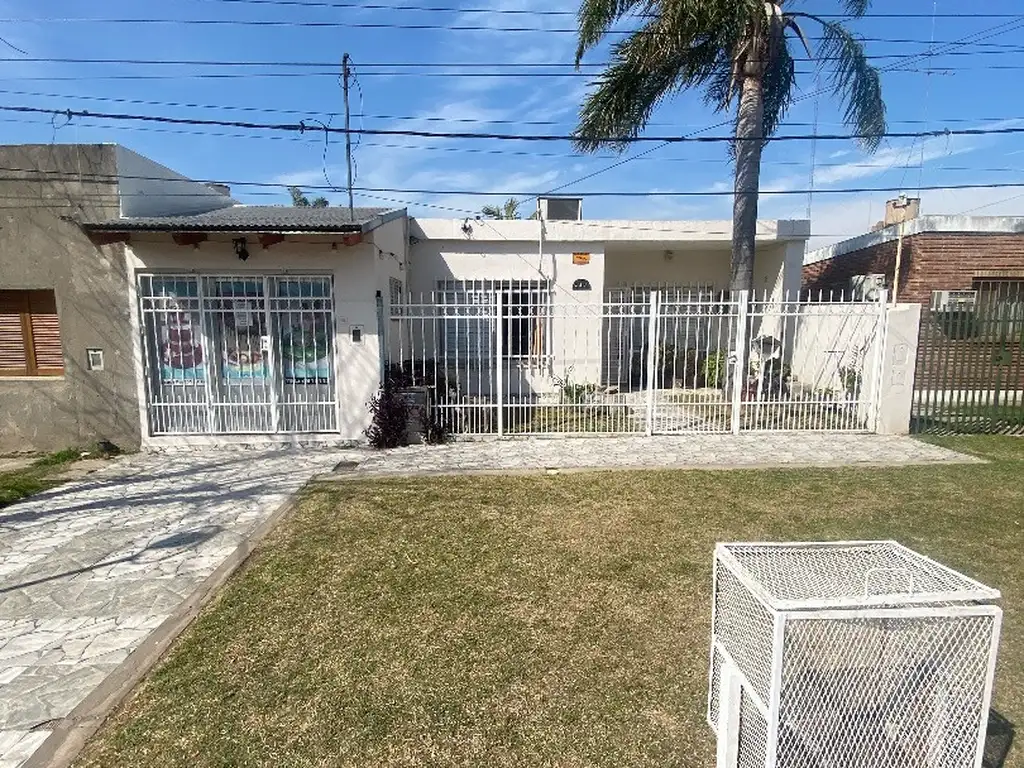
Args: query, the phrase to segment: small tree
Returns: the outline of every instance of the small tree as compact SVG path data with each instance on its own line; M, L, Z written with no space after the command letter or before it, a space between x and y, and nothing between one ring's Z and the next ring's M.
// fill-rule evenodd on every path
M293 206L298 207L327 208L330 204L328 200L322 196L314 198L312 201L304 194L300 187L292 186L289 190L292 200Z
M410 407L406 400L400 395L398 387L391 376L385 376L384 382L381 388L371 399L369 406L372 416L371 425L364 431L372 448L381 449L395 448L406 444Z
M501 220L514 220L521 219L520 210L520 202L513 198L509 198L502 206L485 205L481 210L481 215L487 218ZM527 218L532 219L539 218L536 211Z

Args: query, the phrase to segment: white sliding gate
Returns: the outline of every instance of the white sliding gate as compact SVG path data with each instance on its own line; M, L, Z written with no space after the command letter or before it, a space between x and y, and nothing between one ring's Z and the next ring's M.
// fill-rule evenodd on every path
M515 281L479 281L471 283L446 283L439 291L405 298L392 306L386 345L386 373L401 387L425 390L437 418L451 433L464 435L589 434L735 432L746 430L874 431L877 412L877 388L885 330L885 302L817 301L798 296L781 299L759 294L734 297L701 288L635 288L610 290L604 302L587 302L553 291L547 284Z
M149 431L151 435L204 434L301 433L333 432L337 430L337 394L335 371L333 283L331 276L230 274L222 275L166 274L139 274L138 290Z

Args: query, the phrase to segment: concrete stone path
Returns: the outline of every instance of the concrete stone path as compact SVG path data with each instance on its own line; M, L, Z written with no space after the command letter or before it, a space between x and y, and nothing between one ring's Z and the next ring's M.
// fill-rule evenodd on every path
M457 442L439 446L417 445L369 455L346 476L379 475L454 474L472 471L524 471L542 469L621 468L727 468L783 466L900 465L977 462L973 458L907 437L835 433L745 433L740 435L704 434L647 437L643 436L527 439L500 441Z
M330 469L339 459L339 451L309 450L227 451L127 457L79 482L71 483L0 510L0 768L17 768L45 741L54 725L64 718L172 613L235 549L264 520L313 475Z

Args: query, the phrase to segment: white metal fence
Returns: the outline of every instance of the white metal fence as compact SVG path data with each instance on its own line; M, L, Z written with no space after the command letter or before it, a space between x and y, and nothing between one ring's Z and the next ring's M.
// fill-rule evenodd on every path
M796 295L777 298L764 294L730 296L700 288L639 288L610 290L603 302L583 301L535 282L489 281L445 284L443 291L407 296L392 306L386 342L386 373L399 387L420 390L437 422L455 435L650 434L763 430L873 431L876 419L878 374L885 331L885 300L870 302L814 300Z

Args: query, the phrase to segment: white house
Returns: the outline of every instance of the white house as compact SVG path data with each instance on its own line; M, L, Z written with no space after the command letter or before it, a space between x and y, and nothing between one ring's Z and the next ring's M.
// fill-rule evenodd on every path
M399 209L308 208L239 205L225 188L195 182L126 149L114 147L118 209L80 213L80 224L105 259L123 260L141 444L149 445L301 438L359 440L370 420L367 404L386 373L405 370L412 385L441 374L468 400L490 411L494 401L533 404L564 392L625 392L642 389L638 374L649 354L683 367L657 384L669 390L690 375L692 385L717 386L737 317L720 299L728 285L731 223L722 221L582 220L579 200L543 199L541 220L418 219ZM771 298L798 289L808 222L766 221L759 222L754 287ZM650 344L650 303L656 294L665 306L656 341Z

